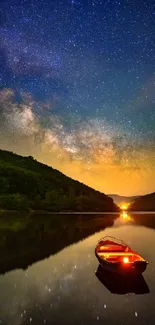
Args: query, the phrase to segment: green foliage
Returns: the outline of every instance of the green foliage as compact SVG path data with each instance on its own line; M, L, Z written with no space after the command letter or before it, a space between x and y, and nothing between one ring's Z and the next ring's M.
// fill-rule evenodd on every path
M0 198L0 208L6 210L29 210L30 206L30 202L27 199L27 198L22 195L18 193L19 194L13 194L1 195Z
M101 193L85 185L66 176L60 172L50 167L38 162L32 157L22 157L7 151L0 150L0 209L20 210L25 209L43 210L52 211L116 211L117 209L112 199Z

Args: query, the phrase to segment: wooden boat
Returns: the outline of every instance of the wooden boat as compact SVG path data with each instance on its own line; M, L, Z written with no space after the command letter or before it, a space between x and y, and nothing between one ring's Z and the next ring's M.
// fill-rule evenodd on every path
M99 241L95 249L95 254L100 264L103 268L112 272L120 273L124 275L135 274L140 274L144 272L147 266L148 262L142 257L137 253L134 251L127 245L122 241L117 239L113 237L107 236L109 237L105 237Z

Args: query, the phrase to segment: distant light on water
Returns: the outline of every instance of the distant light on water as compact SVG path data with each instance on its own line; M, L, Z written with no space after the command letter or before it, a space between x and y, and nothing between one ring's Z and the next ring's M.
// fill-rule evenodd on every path
M128 219L128 213L124 211L123 210L122 217L124 220Z
M120 216L123 221L132 221L133 219L128 213L127 211L123 211Z

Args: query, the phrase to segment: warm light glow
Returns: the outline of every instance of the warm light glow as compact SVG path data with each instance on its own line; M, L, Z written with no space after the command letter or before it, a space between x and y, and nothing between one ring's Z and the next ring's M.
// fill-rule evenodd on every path
M122 217L124 220L128 219L128 215L127 212L123 211L122 216Z
M127 210L128 206L128 204L122 204L121 207L122 210Z
M122 220L123 219L125 221L132 221L133 220L131 216L125 211L123 211L120 216Z
M129 258L128 257L124 257L123 260L123 261L125 264L129 263Z

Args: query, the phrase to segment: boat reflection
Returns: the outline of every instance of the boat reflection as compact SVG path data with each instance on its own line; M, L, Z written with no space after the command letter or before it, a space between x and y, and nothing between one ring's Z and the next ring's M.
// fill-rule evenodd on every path
M142 275L134 276L124 276L105 270L99 265L97 270L96 272L96 276L99 280L111 293L115 294L119 294L121 295L129 293L142 294L146 294L150 292L149 288L143 276Z

